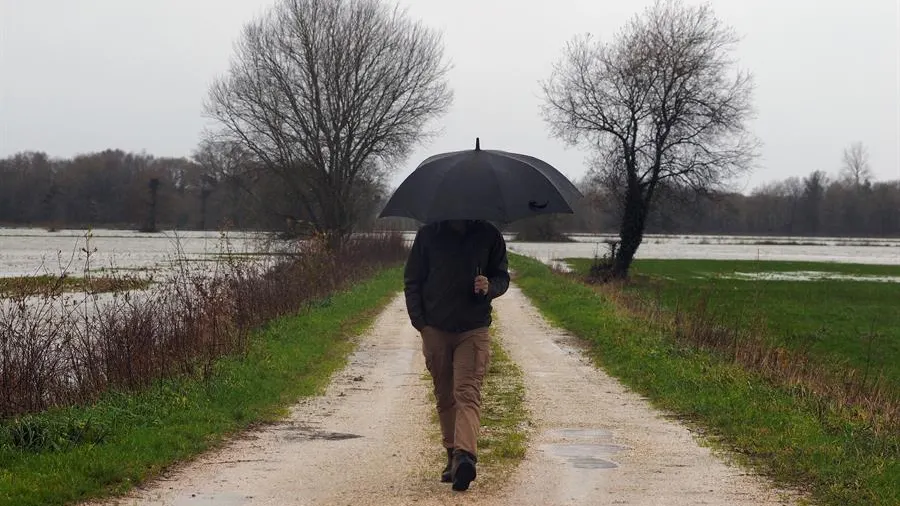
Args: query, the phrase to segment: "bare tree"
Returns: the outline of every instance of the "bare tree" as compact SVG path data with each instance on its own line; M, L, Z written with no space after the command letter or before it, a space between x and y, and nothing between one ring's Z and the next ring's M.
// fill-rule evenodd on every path
M872 179L873 175L870 167L868 150L862 142L854 142L850 147L845 149L843 153L843 158L842 177L855 188L860 188Z
M239 143L225 139L218 139L214 136L208 136L202 140L192 155L192 160L202 167L204 176L221 183L230 179L250 175L255 168L251 154Z
M201 189L201 195L220 189L226 190L229 210L227 218L230 226L240 227L241 223L239 209L241 195L253 196L253 183L259 169L250 152L243 148L242 144L233 141L218 139L214 136L207 136L200 144L193 154L192 158L202 169L203 174L202 179L207 186ZM205 223L205 212L202 212L203 219Z
M145 226L139 231L151 233L158 232L157 223L158 197L159 189L161 182L159 177L151 177L148 182L149 195L149 206L147 222Z
M802 193L805 222L803 228L807 234L818 235L821 233L821 221L822 208L828 185L828 177L826 173L822 171L813 171L808 177L803 179L803 193Z
M728 56L739 39L730 28L723 26L709 6L686 6L676 0L661 0L628 22L612 43L603 43L588 36L577 37L567 45L549 80L543 83L545 98L543 113L554 134L572 144L584 142L597 150L602 180L617 187L613 194L621 197L620 248L612 267L614 277L625 277L642 239L648 215L661 185L698 191L710 191L750 168L758 144L744 126L751 113L751 77L746 71L732 71L733 62Z
M407 157L414 144L429 133L423 130L428 121L446 112L453 98L445 78L450 66L444 62L441 34L407 18L403 11L389 8L378 0L282 0L264 16L246 25L229 73L212 86L206 113L223 125L225 135L248 149L268 171L278 175L302 206L307 220L338 244L351 233L361 218L356 202L360 183L370 186L390 168Z

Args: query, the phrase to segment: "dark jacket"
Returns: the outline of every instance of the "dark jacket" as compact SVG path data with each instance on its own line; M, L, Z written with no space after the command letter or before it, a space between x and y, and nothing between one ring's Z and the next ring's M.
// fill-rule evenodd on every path
M420 331L426 326L449 332L463 332L491 325L491 301L505 293L509 285L508 261L505 241L500 231L487 222L469 221L465 233L461 234L442 222L421 227L416 236L405 269L405 293L407 309L412 325ZM476 294L474 290L475 278L479 273L489 279L489 291L487 295Z

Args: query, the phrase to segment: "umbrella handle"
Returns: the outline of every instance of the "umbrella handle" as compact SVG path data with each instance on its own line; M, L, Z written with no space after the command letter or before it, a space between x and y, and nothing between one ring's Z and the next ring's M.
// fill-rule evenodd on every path
M480 265L476 265L476 278L477 276L481 276L483 275ZM486 295L486 292L478 292L479 294L483 296Z

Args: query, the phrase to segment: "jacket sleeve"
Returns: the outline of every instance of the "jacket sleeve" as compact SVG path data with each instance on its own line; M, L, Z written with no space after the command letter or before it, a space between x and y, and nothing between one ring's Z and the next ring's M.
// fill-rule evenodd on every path
M427 261L422 243L422 231L420 230L416 235L404 269L404 291L407 310L412 326L420 331L426 326L426 320L424 310L422 287L427 271Z
M502 233L497 233L496 238L491 248L486 273L489 283L488 297L492 299L502 296L508 289L510 281L510 276L508 270L508 260L506 244L504 239Z

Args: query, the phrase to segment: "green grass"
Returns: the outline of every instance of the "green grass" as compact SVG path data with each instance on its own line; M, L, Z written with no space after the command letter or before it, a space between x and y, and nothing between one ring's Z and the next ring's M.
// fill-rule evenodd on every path
M492 471L502 473L513 469L525 456L527 440L526 428L529 418L525 403L525 390L522 370L507 355L495 331L496 327L491 327L492 338L491 343L492 355L482 391L482 429L478 438L479 454L479 462Z
M20 277L0 278L0 296L12 297L17 296L24 296L36 294L59 294L65 292L74 292L87 291L93 293L118 292L122 291L143 289L148 287L153 283L148 280L125 277L121 278L98 276L88 279L80 277L40 276L24 276Z
M900 505L900 435L874 432L863 423L843 418L827 404L770 383L755 374L707 353L679 344L654 326L632 316L590 287L566 277L554 275L546 265L514 254L511 259L517 283L549 320L586 341L596 364L638 392L648 397L658 407L675 413L688 423L704 427L712 442L734 451L739 460L767 474L777 482L806 490L822 505Z
M301 397L319 394L333 372L341 367L356 344L353 337L365 329L400 287L400 269L389 269L345 292L338 293L303 314L274 321L259 331L247 357L220 360L210 381L187 378L168 380L138 394L110 394L94 405L30 416L0 424L0 505L57 505L121 492L157 474L166 467L220 444L225 438L259 423L277 420L287 414L287 408Z
M625 289L662 303L668 309L692 310L705 298L712 315L725 324L744 329L760 324L765 336L775 344L798 350L807 350L814 359L823 364L846 366L862 371L869 370L871 375L882 373L889 384L900 386L900 283L838 280L794 281L747 280L730 278L736 273L816 271L861 276L900 276L900 266L796 262L688 260L640 260L635 262L632 273L636 283ZM571 261L578 272L587 273L591 260L580 259Z

